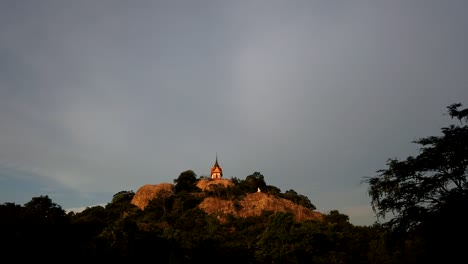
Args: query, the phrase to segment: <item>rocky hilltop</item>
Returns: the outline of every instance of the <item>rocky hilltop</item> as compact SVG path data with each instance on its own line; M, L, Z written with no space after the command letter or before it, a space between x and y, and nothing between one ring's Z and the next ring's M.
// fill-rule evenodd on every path
M138 207L142 210L146 207L151 200L159 195L170 196L175 194L174 189L174 185L169 183L163 183L159 184L148 184L144 185L138 189L131 201L132 204Z
M303 206L294 203L286 199L277 197L273 195L259 192L248 194L238 202L230 200L223 200L218 198L210 197L205 198L200 204L199 207L207 213L217 215L219 220L223 220L227 215L232 214L233 216L245 218L251 216L260 216L263 211L280 212L292 212L295 216L297 221L308 220L321 220L323 216L321 213L311 210Z
M234 185L230 180L221 178L221 179L214 180L206 179L200 179L195 185L203 191L206 191L213 190L214 186L221 186L225 188L232 186L234 186Z
M321 220L323 217L322 213L318 212L297 204L289 200L271 194L259 192L245 194L240 200L228 200L205 195L198 207L207 213L216 215L221 221L228 215L245 218L251 216L257 216L261 215L263 211L280 212L290 212L294 214L297 221L308 220ZM174 185L169 183L153 184L148 184L139 188L132 199L131 203L143 210L153 198L162 195L167 197L175 194L174 189ZM200 179L196 185L205 193L213 189L217 186L225 188L235 185L230 180L226 179L211 180L207 179Z

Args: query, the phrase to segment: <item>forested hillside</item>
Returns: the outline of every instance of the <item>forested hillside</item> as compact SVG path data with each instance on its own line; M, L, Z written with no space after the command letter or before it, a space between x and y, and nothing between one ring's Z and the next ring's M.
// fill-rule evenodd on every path
M45 261L96 260L128 261L143 259L159 263L381 263L431 263L435 261L449 263L462 258L466 249L468 231L464 216L468 206L468 183L467 178L468 156L468 109L459 110L461 103L448 106L448 114L461 123L443 128L440 136L427 137L414 141L422 146L420 155L402 160L388 159L387 168L380 170L376 176L365 179L369 186L369 194L376 213L381 219L390 212L395 216L388 221L370 226L356 226L350 223L348 217L336 210L310 218L298 217L298 212L315 212L316 207L307 197L292 190L282 191L277 187L266 184L263 174L256 172L244 179L232 178L220 185L205 178L199 177L191 170L182 172L173 184L167 184L159 191L136 199L134 191L123 191L116 193L107 205L90 207L79 213L67 213L46 195L32 198L29 202L23 205L7 202L0 205L1 254L4 259ZM251 208L263 199L269 199L259 212ZM209 207L210 203L225 204L229 205Z
M291 190L282 193L279 188L267 185L261 173L255 173L242 180L235 178L231 179L232 186L211 188L204 191L197 187L197 183L206 179L197 178L193 171L184 171L175 181L174 193L170 195L156 195L143 210L131 203L136 193L132 191L122 191L115 194L111 202L104 206L90 207L79 213L67 213L47 196L33 197L31 201L22 206L11 203L5 203L0 207L3 249L6 254L14 254L17 258L28 257L19 252L28 252L34 255L36 259L60 259L64 256L117 259L152 258L159 263L212 263L216 262L231 263L331 263L335 262L348 263L368 263L370 251L376 253L370 259L376 259L386 255L378 248L382 235L380 227L361 227L350 224L347 216L334 211L311 220L298 220L293 211L281 210L276 212L264 210L261 214L237 216L226 214L221 218L219 213L208 213L198 207L203 200L218 199L231 202L240 208L242 199L250 195L269 196L284 200L312 211L315 207L308 198ZM258 193L260 186L263 191Z

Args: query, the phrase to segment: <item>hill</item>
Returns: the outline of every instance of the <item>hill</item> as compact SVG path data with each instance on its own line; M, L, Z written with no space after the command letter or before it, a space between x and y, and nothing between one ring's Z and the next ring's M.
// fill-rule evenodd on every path
M37 259L49 261L53 258L62 261L64 255L72 255L78 252L83 259L101 259L105 261L133 261L153 259L163 263L374 263L408 263L392 261L393 251L384 251L381 227L361 227L350 224L347 216L335 211L325 215L315 211L315 207L308 198L291 190L283 192L273 186L266 185L261 174L255 173L241 180L235 178L214 180L196 177L192 171L185 171L172 183L147 184L140 187L136 193L132 191L120 191L114 195L111 202L104 206L89 207L78 213L66 213L47 196L35 197L23 206L7 203L0 207L4 252L20 259L27 251Z
M198 179L195 185L199 191L191 192L192 196L197 197L201 200L198 207L208 214L215 215L221 221L225 220L229 215L245 218L259 216L264 212L291 212L295 217L296 221L311 220L323 220L323 214L287 199L283 198L278 195L262 192L257 186L257 192L243 193L239 195L233 194L232 190L236 187L237 184L228 179L219 179L215 180L207 179ZM167 198L175 195L175 184L162 183L160 184L150 184L144 185L138 189L131 201L132 204L143 210L154 198Z

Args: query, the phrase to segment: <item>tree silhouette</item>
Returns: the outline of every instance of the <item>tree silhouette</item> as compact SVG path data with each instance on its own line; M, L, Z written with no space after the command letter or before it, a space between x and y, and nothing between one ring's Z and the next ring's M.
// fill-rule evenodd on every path
M191 192L199 191L200 189L196 186L197 180L198 182L197 177L195 173L191 170L187 170L183 172L182 172L177 179L174 179L175 188L175 192L177 193L182 191Z
M458 126L452 125L442 128L442 135L417 139L414 143L421 145L420 152L416 157L410 156L404 160L391 159L387 160L387 168L378 171L379 175L366 179L369 186L368 192L372 200L372 206L378 218L385 218L386 214L391 213L395 216L384 225L398 232L411 232L424 239L429 255L438 252L437 256L444 256L444 261L464 251L461 247L466 247L467 242L455 243L457 235L462 237L468 233L468 229L461 214L468 209L468 183L467 179L468 157L468 113L467 109L458 110L462 105L458 103L448 106L448 114L453 118L457 118L462 124Z

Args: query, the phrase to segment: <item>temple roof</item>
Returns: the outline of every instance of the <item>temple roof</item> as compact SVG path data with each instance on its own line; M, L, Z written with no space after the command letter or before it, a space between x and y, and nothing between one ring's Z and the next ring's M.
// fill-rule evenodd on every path
M219 171L223 171L222 170L221 166L219 166L217 158L217 154L216 157L215 163L211 169L212 172L217 169L219 169Z
M215 163L213 167L220 167L218 163L217 158L216 159Z

